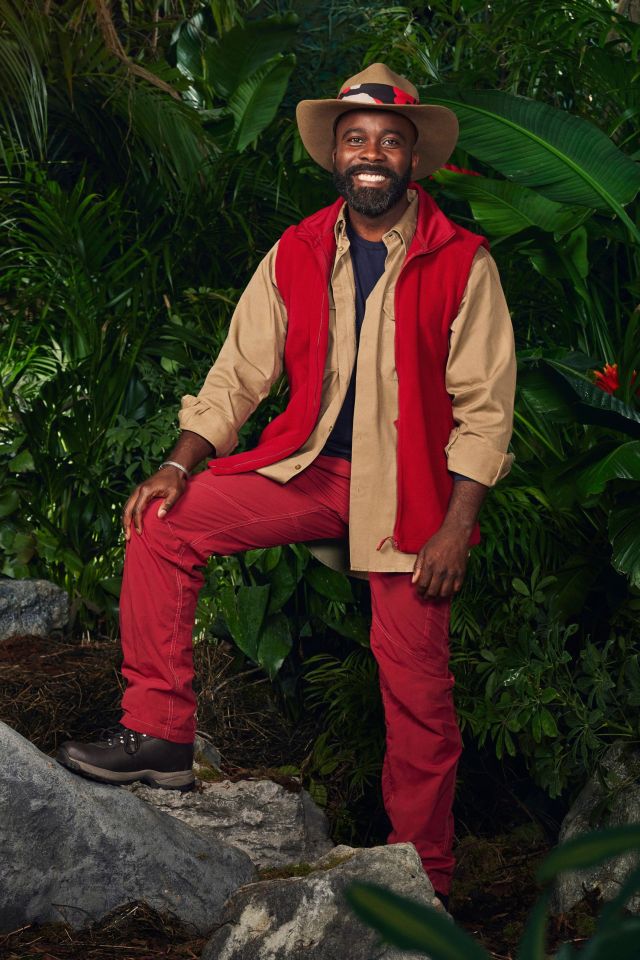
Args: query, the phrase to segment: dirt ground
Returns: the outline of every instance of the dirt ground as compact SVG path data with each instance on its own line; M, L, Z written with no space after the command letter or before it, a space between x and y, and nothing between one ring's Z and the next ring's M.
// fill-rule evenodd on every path
M493 960L513 960L529 911L539 893L534 877L537 866L554 844L553 824L539 820L522 802L509 796L507 785L494 784L491 804L477 804L466 784L477 772L462 765L462 795L457 804L457 865L450 906L457 922L486 948ZM107 641L78 644L59 639L24 638L0 644L0 718L50 754L64 739L87 737L118 722L118 703L121 692L117 645ZM315 732L310 718L294 726L283 717L271 698L269 684L255 671L237 672L231 648L204 646L195 650L199 683L199 723L220 749L225 774L261 775L285 764L299 764L308 753ZM197 960L206 941L170 918L160 916L142 904L130 904L114 912L81 934L61 924L37 928L34 924L0 936L0 960L152 960ZM583 902L569 915L550 920L549 956L565 941L580 947L593 929L598 903ZM499 822L500 832L490 829Z

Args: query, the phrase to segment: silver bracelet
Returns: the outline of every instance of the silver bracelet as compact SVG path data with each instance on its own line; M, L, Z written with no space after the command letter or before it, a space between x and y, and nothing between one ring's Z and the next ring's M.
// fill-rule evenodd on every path
M160 469L166 466L171 466L175 467L184 473L187 478L190 476L189 472L184 466L177 462L170 460L162 462L159 468Z

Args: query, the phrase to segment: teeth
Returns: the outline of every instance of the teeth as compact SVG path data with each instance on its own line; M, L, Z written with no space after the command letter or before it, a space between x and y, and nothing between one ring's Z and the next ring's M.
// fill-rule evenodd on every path
M366 182L381 182L385 180L385 177L382 175L366 173L363 173L356 175L356 179L362 180Z

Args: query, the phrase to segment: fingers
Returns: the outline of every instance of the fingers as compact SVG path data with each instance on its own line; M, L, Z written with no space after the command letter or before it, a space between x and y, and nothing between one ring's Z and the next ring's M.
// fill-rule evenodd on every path
M416 590L421 597L431 599L451 597L461 589L464 578L464 571L444 569L436 569L424 561L422 566L417 562L412 575L412 584L416 584Z
M122 523L125 535L127 542L130 538L131 532L131 520L134 506L137 498L138 489L137 487L127 501L123 512Z
M179 497L182 492L179 491L165 498L160 507L157 514L158 518L162 519L167 513L171 508Z
M143 514L151 499L164 498L157 515L161 520L183 493L186 485L185 481L182 476L173 478L165 470L162 475L155 475L135 489L125 505L122 520L126 541L130 539L132 526L139 535L143 533Z

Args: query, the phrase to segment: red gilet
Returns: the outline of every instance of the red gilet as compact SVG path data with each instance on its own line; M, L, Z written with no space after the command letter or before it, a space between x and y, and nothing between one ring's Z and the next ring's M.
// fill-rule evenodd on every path
M429 195L417 183L410 186L418 192L419 207L415 234L400 272L395 289L395 362L398 378L397 463L397 508L393 542L401 552L416 553L440 527L448 506L453 482L447 467L445 448L454 424L451 399L444 386L450 327L458 312L474 257L480 244L489 247L486 240L449 220ZM291 394L286 409L266 426L255 449L210 461L209 468L218 475L246 472L275 463L299 450L314 429L318 418L328 338L329 310L328 290L336 252L334 226L344 201L339 200L286 230L280 240L276 261L276 282L288 312L284 364ZM470 543L480 540L477 525Z

